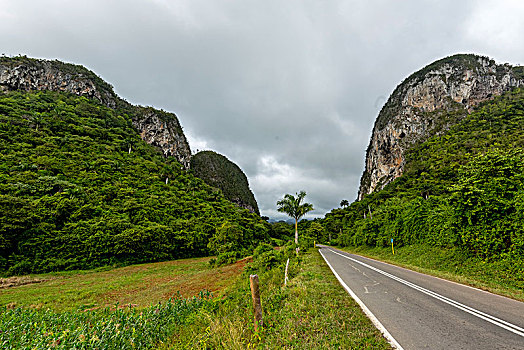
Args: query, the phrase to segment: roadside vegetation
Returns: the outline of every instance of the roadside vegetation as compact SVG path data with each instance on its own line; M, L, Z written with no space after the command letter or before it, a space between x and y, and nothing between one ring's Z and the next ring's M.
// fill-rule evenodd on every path
M192 317L192 322L182 327L169 342L165 342L163 349L320 349L390 349L391 347L338 282L316 250L301 247L301 256L296 258L294 245L290 244L279 251L267 246L260 246L254 254L253 261L244 275L232 287L224 298L214 301L214 308L205 307L198 310ZM264 312L262 329L255 333L248 275L255 272L259 273L262 304ZM284 268L287 257L291 259L289 272L290 280L284 287Z
M332 235L332 244L397 262L431 270L438 270L440 274L457 275L469 283L520 299L524 286L524 89L516 89L482 105L474 112L443 135L434 137L408 151L404 174L383 189L341 208L332 210L321 222L325 230ZM396 250L395 256L391 255L391 238Z

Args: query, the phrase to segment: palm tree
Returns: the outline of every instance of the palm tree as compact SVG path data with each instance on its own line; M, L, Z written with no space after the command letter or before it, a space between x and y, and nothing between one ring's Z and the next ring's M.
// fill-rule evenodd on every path
M347 207L349 204L348 200L344 199L340 202L340 206L343 207Z
M301 203L306 195L306 191L300 191L302 192L296 193L296 197L287 193L282 200L277 201L278 211L286 214L291 217L295 220L295 244L299 245L298 244L298 220L308 212L314 210L313 205L309 203Z

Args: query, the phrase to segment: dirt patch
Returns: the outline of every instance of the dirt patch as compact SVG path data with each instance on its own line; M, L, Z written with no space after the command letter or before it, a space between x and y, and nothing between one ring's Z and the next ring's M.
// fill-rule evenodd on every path
M15 287L30 284L41 283L55 278L36 278L28 276L14 276L12 277L4 278L0 278L0 289L3 289Z
M230 285L235 278L243 272L245 266L251 259L247 258L230 265L217 268L210 268L206 265L203 269L186 273L178 273L168 276L146 276L141 281L130 286L116 289L98 296L98 304L106 306L114 305L115 303L126 304L138 304L141 306L147 306L153 303L162 302L166 301L171 298L187 298L195 296L203 290L211 291L215 297L228 286Z
M246 264L249 260L249 258L235 262L236 263L218 268L209 270L192 276L186 279L177 285L175 290L183 297L190 297L196 295L201 291L205 289L211 292L215 295L221 291L236 277L242 273ZM166 298L173 295L173 292L162 295Z

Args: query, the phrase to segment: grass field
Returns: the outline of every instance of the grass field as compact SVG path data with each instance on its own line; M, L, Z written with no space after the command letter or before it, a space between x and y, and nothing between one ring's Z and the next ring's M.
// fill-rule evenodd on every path
M110 269L103 271L85 271L29 276L2 281L0 294L0 348L46 349L51 348L97 348L116 349L133 347L147 349L244 349L248 348L269 349L391 349L388 343L339 284L316 250L301 254L300 260L291 261L290 274L291 278L287 286L283 286L283 269L278 267L268 271L259 271L264 312L264 329L254 332L250 291L245 261L219 268L209 268L208 258L191 259ZM199 298L186 299L204 289L211 290L215 296L211 299L201 293ZM7 284L20 285L6 288ZM169 301L173 295L180 295Z
M465 284L497 294L509 297L517 300L524 301L524 261L517 267L513 262L510 267L506 261L487 262L479 259L468 257L456 249L441 248L424 245L412 245L396 248L393 256L391 248L353 247L338 248L345 251L384 261L416 271L443 278Z
M0 306L16 307L47 308L57 311L67 311L71 310L101 308L109 306L130 304L139 307L145 307L159 302L163 302L174 296L191 297L203 290L208 290L217 295L233 282L241 274L246 263L245 261L223 267L211 269L208 264L209 258L198 258L148 264L136 265L104 271L82 271L19 277L17 278L3 279L1 285L22 283L22 285L0 289Z
M209 268L209 258L190 259L92 271L81 271L19 277L0 280L0 348L72 348L87 349L95 347L113 349L125 347L172 349L377 349L391 349L388 343L339 284L316 250L312 250L291 261L290 280L287 286L283 286L283 270L280 266L268 271L259 271L264 312L264 328L255 333L246 260L218 268ZM457 251L418 246L398 247L393 256L390 249L362 247L344 250L386 261L415 270L485 289L520 300L524 300L522 273L507 277L504 267L493 263L484 263L465 258ZM213 291L214 298L185 299L199 294L203 290Z

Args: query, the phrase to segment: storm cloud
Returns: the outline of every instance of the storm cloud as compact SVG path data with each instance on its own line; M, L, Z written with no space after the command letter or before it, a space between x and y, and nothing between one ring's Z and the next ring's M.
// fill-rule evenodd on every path
M114 86L117 93L132 103L149 105L176 113L188 137L193 151L211 149L227 156L245 171L263 215L277 218L276 201L285 194L305 190L316 209L309 217L320 216L339 205L342 199L355 200L364 164L365 153L375 118L394 87L410 74L437 59L457 53L476 53L489 56L500 62L524 64L524 49L522 45L524 6L520 1L324 1L128 0L92 0L83 2L62 0L0 0L0 53L54 59L85 65Z

